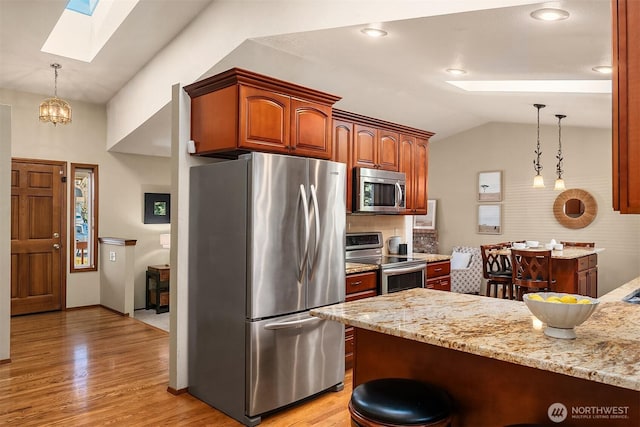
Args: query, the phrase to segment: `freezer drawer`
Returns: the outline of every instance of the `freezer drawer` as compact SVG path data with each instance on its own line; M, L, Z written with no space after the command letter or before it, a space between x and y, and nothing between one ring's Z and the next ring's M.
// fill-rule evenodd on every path
M247 416L252 417L292 403L344 382L344 324L316 318L304 313L247 323L249 344L247 402Z

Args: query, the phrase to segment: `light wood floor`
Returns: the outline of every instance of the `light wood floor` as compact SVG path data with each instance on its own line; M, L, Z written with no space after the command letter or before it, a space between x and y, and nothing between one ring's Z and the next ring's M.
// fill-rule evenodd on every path
M168 383L168 334L134 319L120 316L105 309L96 307L85 309L25 316L12 318L11 333L11 363L0 365L0 425L19 426L89 426L106 425L129 426L240 426L240 424L188 394L174 396L166 391ZM328 392L315 399L264 418L261 426L349 426L348 401L351 391L351 370L345 377L345 389L339 393Z

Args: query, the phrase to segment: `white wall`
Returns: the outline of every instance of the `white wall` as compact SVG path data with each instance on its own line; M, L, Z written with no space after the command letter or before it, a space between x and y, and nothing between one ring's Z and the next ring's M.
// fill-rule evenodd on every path
M606 248L599 256L599 294L603 294L640 275L640 215L621 215L613 211L611 205L611 131L607 129L578 128L570 126L570 110L562 128L562 141L564 157L564 176L567 188L581 188L591 193L598 203L598 214L594 222L586 228L574 230L563 227L556 220L552 210L554 201L559 192L553 190L559 129L553 126L541 128L542 162L546 188L533 190L533 162L536 139L536 125L490 123L431 144L429 167L429 198L437 200L437 225L441 253L449 253L452 247L458 245L478 246L484 244L527 239L547 242L551 239L575 241L595 241L597 247ZM476 194L477 172L490 170L503 170L503 235L484 235L476 233L477 209L478 204Z
M69 100L73 109L73 122L68 125L53 126L49 123L41 123L38 119L38 105L47 95L37 95L0 89L0 103L10 105L12 109L11 124L12 134L11 157L57 160L99 165L99 236L136 239L135 284L136 289L144 289L144 274L147 265L168 263L168 252L159 245L159 234L169 232L169 224L157 225L143 224L143 210L144 192L151 190L169 191L170 185L169 158L111 153L105 152L106 130L106 110L104 106ZM67 275L67 308L100 303L100 272L80 272ZM144 307L144 299L135 302L138 308ZM4 163L10 153L1 152ZM3 301L9 294L3 292L0 297Z

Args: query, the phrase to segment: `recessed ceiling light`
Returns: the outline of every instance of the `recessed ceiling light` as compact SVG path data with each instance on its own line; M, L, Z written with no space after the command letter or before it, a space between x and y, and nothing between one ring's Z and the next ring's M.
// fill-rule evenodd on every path
M560 93L611 93L611 80L504 80L502 81L446 81L450 84L466 91L479 92L537 92Z
M610 66L597 66L592 68L593 71L604 74L611 74L612 72L612 67Z
M381 29L376 28L372 28L368 27L370 28L365 28L360 31L370 37L378 38L379 37L383 37L387 35L387 32Z
M531 17L538 20L549 21L554 21L563 20L569 18L569 12L561 9L551 8L543 8L533 11L530 15Z
M453 75L463 75L467 73L466 71L462 69L450 68L445 70L447 71L446 72Z

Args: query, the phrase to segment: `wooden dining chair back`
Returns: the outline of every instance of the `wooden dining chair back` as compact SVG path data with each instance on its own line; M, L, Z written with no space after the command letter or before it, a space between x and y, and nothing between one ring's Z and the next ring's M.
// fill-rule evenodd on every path
M512 299L514 296L512 282L511 280L512 276L511 271L507 267L506 261L508 256L502 251L506 249L504 244L496 244L492 245L481 245L481 252L483 264L483 276L487 281L485 296L490 296L499 297L498 288L502 287L502 297Z
M534 291L549 291L554 282L552 278L552 265L551 250L519 250L511 249L512 276L512 282L517 288L517 299L522 301L522 296L526 293Z
M595 248L595 242L575 242L561 241L560 243L565 247L571 247L590 248Z

